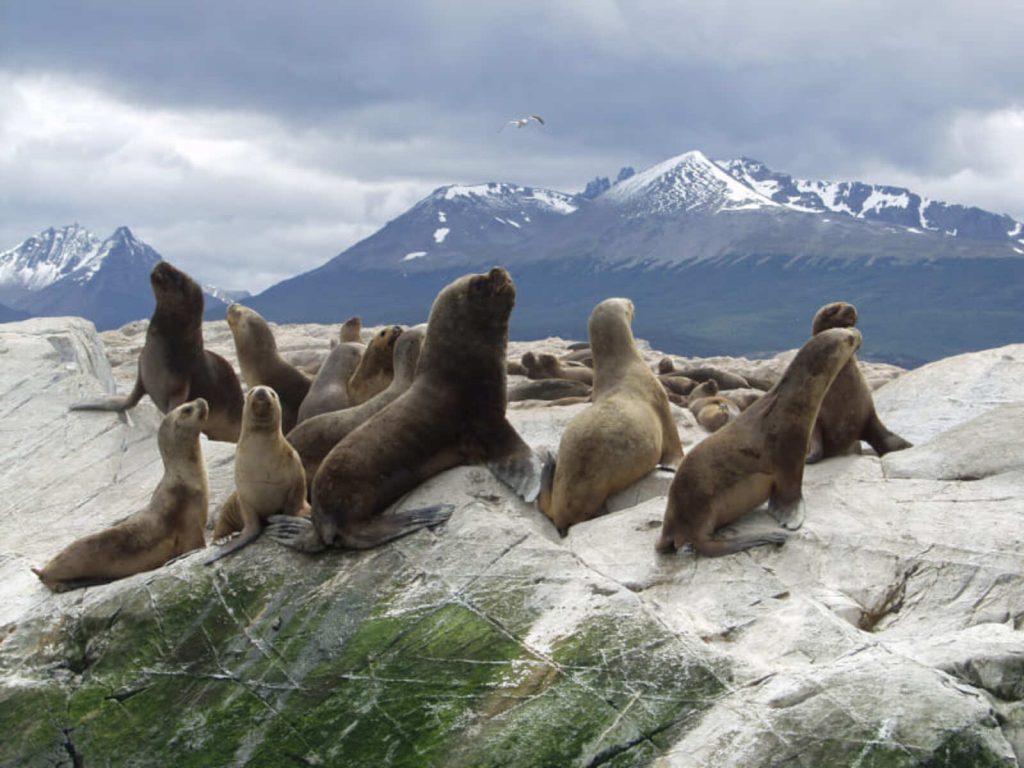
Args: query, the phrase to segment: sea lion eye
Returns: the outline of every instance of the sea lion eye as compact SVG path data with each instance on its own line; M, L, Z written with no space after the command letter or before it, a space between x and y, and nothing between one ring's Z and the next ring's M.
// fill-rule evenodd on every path
M184 411L182 411L184 415L191 415L191 414L193 410L192 406L187 406L187 407L182 410Z

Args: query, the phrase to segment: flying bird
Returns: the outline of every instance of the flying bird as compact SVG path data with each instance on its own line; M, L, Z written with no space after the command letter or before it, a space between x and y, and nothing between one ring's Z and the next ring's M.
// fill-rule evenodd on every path
M518 128L522 128L529 124L530 120L534 120L543 126L545 122L541 116L537 115L528 115L530 116L510 120L504 125L502 125L498 132L500 132L508 125L514 125Z

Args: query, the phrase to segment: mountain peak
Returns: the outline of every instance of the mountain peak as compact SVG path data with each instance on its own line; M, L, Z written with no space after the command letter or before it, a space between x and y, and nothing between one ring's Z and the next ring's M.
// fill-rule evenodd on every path
M602 195L602 199L615 203L635 206L638 214L666 214L694 210L716 213L725 210L740 210L779 207L777 203L759 193L731 175L697 149L693 150L664 161L619 182Z

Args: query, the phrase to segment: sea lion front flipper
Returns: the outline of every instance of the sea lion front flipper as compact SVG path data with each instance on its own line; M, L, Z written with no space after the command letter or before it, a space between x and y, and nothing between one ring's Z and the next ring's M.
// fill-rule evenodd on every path
M123 412L132 408L140 401L145 391L140 375L136 380L132 392L126 396L108 395L97 399L81 401L70 405L68 409L74 411L83 410L89 410Z
M504 420L501 428L483 437L488 467L496 477L511 488L528 503L536 500L541 489L542 460L521 437L508 421Z
M208 566L248 545L258 537L262 530L257 518L255 524L249 524L248 522L239 535L229 542L219 548L217 552L204 561L204 565Z
M273 515L269 519L265 532L268 537L280 544L296 550L308 553L313 553L326 550L327 546L320 537L310 519L289 515Z
M821 428L816 423L811 432L808 450L805 460L805 464L811 464L820 461L823 457L824 450L823 445Z
M777 465L775 469L772 489L769 501L768 511L779 523L783 527L789 530L796 530L801 527L805 518L805 507L802 495L802 480L804 464L801 460L797 466L792 468Z

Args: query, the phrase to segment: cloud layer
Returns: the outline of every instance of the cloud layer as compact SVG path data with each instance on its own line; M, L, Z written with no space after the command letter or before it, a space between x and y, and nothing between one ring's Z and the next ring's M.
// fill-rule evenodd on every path
M792 2L646 1L642 3L461 2L297 3L271 5L248 2L46 3L12 0L0 8L0 176L0 247L9 247L44 227L78 221L102 235L125 223L166 256L210 283L256 289L317 265L375 230L441 183L505 180L571 190L627 164L642 167L695 147L714 157L751 156L795 175L903 184L936 198L977 205L1023 218L1024 72L1018 63L1024 20L1013 2ZM547 127L496 132L507 119L533 112L546 116Z

